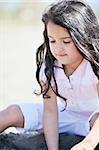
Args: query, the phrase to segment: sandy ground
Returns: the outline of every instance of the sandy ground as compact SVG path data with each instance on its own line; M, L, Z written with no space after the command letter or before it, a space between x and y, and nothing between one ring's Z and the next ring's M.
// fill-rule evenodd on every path
M38 85L35 78L36 65L35 62L35 55L36 49L40 44L42 41L42 27L28 26L24 26L12 25L4 23L2 23L0 27L0 109L7 106L7 105L19 102L29 102L36 101L41 99L41 97L38 97L33 94L33 90L38 88Z

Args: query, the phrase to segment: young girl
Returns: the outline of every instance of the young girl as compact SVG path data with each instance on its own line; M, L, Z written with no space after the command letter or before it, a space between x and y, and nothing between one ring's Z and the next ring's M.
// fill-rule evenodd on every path
M20 127L26 130L37 130L41 132L44 131L44 133L48 149L49 150L59 150L58 138L59 139L58 133L67 132L70 136L75 135L84 136L84 139L79 143L73 146L70 150L94 150L99 142L99 26L96 18L93 12L89 6L80 0L62 0L53 4L47 9L45 11L42 17L42 20L44 24L44 43L38 48L37 53L37 70L36 74L37 80L41 87L41 92L43 95L43 104L23 104L10 106L5 110L0 113L0 132L10 126ZM99 147L96 148L99 149Z

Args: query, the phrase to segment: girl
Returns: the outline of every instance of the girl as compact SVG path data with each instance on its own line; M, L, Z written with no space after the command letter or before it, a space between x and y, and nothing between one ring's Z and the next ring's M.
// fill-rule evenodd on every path
M44 103L44 131L48 148L50 150L58 150L58 120L59 122L59 126L61 126L60 120L63 119L64 124L65 128L64 131L73 134L81 135L86 136L84 140L80 143L72 148L71 150L93 150L99 142L99 95L98 97L99 89L99 26L95 16L90 7L86 4L81 1L77 0L63 0L51 6L43 15L42 20L45 26L44 35L44 42L39 48L37 52L37 79L41 87L41 92L43 93ZM58 113L56 95L61 99L65 101L65 110ZM64 116L60 115L64 112Z
M96 18L91 8L86 4L80 0L62 0L58 2L51 5L44 13L42 17L42 20L44 24L44 43L38 48L36 56L37 60L37 70L36 74L37 80L40 85L41 89L41 94L43 94L43 104L23 104L10 106L5 110L0 113L0 130L2 131L10 126L20 127L26 130L37 130L41 132L43 128L48 149L49 150L59 150L58 141L59 138L58 133L67 132L70 136L75 135L85 137L82 141L72 147L70 150L94 150L99 142L99 26ZM99 149L99 147L96 148Z

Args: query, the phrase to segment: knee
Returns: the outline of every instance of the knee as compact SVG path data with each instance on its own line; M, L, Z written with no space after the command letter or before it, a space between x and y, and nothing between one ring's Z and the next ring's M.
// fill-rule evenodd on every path
M13 111L13 114L18 112L19 108L19 106L15 104L9 106L5 109L7 113L11 115Z
M10 124L10 126L19 127L23 127L24 122L24 118L21 110L19 106L15 104L9 106L5 109L5 113L7 117L8 115L7 119L8 117Z

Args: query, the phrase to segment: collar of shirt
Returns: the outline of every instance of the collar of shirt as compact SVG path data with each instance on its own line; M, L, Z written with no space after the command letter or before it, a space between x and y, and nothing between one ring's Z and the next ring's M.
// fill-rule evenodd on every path
M83 60L77 68L73 73L73 74L69 76L70 81L71 80L75 79L76 78L80 78L84 75L86 68L87 64L89 63L88 60L84 59ZM57 74L60 76L57 77L61 79L64 78L65 75L65 79L66 77L68 80L68 78L65 74L63 68L62 64L61 64L57 61L55 61L55 68L57 68L57 71L61 73ZM59 75L59 74L60 74L61 75Z

